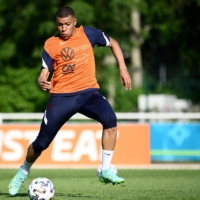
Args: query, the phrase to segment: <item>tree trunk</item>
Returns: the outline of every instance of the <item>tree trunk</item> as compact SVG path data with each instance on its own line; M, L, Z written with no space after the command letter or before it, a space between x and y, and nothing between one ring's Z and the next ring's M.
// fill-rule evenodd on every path
M132 77L133 87L142 87L143 81L142 65L141 48L141 40L140 36L141 28L140 20L140 16L139 12L135 6L132 10L131 17L132 38L133 40L134 46L131 51L131 61ZM134 0L138 3L139 0Z

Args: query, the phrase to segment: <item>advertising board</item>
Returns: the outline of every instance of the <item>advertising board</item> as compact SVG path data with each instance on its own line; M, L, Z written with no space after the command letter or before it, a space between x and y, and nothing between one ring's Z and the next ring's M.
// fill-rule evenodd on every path
M101 145L102 129L101 125L96 123L84 124L65 124L58 133L48 149L44 151L34 165L36 167L95 167L101 164ZM118 165L122 165L126 166L138 164L150 164L150 141L149 124L119 124L118 127L117 138L117 142L112 163ZM30 143L36 139L40 126L39 124L4 124L0 126L0 167L19 167L23 162L26 155L27 148Z

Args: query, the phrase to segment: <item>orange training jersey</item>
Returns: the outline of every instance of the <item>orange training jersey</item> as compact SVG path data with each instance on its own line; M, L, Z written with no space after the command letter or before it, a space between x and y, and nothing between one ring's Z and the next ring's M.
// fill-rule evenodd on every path
M95 71L95 63L93 49L94 45L96 44L100 46L107 46L109 43L109 37L99 30L89 27L82 27L76 28L76 33L67 40L63 40L58 34L58 36L49 38L45 43L44 48L42 59L42 66L49 69L51 71L53 71L51 82L51 87L50 94L59 93L61 94L78 92L84 90L92 88L99 88L96 78Z

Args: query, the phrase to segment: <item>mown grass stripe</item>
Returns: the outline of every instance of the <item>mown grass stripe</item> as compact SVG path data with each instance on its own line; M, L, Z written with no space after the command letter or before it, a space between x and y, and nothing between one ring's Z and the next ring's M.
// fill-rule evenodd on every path
M138 169L136 170L126 169L128 170L118 169L118 176L125 178L125 183L118 185L106 184L108 185L102 185L98 179L96 173L96 169L84 169L80 170L66 169L56 169L43 170L32 169L30 174L26 181L23 184L19 192L15 197L11 197L8 193L8 184L17 171L16 169L4 169L0 171L0 200L28 200L28 186L33 179L43 176L51 180L55 188L55 195L53 200L125 200L145 200L143 199L152 200L200 200L200 170L171 170L167 169L155 170L142 170Z

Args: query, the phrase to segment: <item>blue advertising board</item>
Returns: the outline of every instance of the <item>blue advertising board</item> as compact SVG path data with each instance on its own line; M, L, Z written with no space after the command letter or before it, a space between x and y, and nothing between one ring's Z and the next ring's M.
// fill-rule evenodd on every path
M150 134L151 156L151 161L158 161L156 162L163 161L200 161L200 123L168 123L164 122L166 123L151 123L150 126Z

